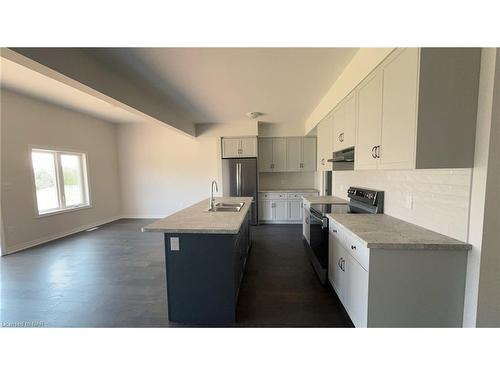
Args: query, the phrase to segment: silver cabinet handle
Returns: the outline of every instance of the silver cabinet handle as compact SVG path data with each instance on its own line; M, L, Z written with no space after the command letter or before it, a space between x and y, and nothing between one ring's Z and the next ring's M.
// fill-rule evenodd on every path
M351 245L351 248L352 250L356 250L356 246L355 245Z
M321 164L324 165L325 165L325 160L323 157L321 160Z
M373 146L371 150L371 154L373 158L376 158L375 150L377 146Z
M381 145L377 145L379 146L376 146L375 150L375 154L377 158L380 158L380 149Z

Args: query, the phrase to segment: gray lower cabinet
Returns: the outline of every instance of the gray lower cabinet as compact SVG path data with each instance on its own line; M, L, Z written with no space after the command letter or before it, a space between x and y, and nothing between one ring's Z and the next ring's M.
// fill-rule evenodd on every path
M400 249L393 247L370 249L366 247L349 231L329 219L329 258L328 277L330 282L350 317L355 327L462 327L467 251L439 249L413 248Z
M165 250L167 285L167 295L169 320L180 323L193 324L220 325L235 323L236 307L239 289L251 243L250 210L242 225L238 234L183 233L175 234L169 233L165 234ZM179 251L171 248L172 237L174 242L179 241Z
M317 196L318 192L306 192L274 191L272 192L259 192L259 220L263 223L292 223L301 224L303 220L303 204L302 197Z

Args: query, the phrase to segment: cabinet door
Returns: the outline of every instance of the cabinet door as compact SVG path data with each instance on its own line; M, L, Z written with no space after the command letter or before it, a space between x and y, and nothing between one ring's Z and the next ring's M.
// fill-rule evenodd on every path
M380 156L380 167L386 169L411 169L415 168L417 100L418 80L418 68L419 52L417 48L407 48L391 59L383 68L383 108Z
M290 137L286 139L286 171L301 171L302 159L301 155L302 153L302 137Z
M332 140L333 148L333 152L341 150L344 148L342 140L342 134L344 133L345 115L345 111L344 104L340 103L334 110L332 117L333 130L332 134L333 134Z
M302 220L302 210L303 212L302 204L302 200L289 200L288 203L288 220L294 221L298 221Z
M318 124L317 135L317 171L326 171L331 170L332 165L326 161L332 157L333 146L332 144L333 140L333 136L332 115L329 115L322 121Z
M304 205L303 206L303 236L309 244L310 240L310 229L309 222L310 218L309 217L310 213L309 208Z
M259 200L259 219L265 221L269 221L273 220L273 205L271 200Z
M258 156L259 172L273 172L273 138L258 138Z
M299 171L306 171L310 172L312 171L316 171L316 137L303 137L302 140L302 144L301 153L302 159L299 165Z
M287 149L286 138L274 138L273 141L272 151L273 159L273 172L282 172L286 171L286 159Z
M347 294L346 309L355 327L367 327L368 301L368 272L350 255L346 257L345 271L347 288Z
M355 152L355 169L376 169L378 165L376 156L374 153L374 147L379 146L381 126L382 106L382 73L379 71L367 79L360 87L358 93L358 118L357 141Z
M254 137L249 137L247 138L241 138L241 151L240 156L243 157L253 157L257 156L257 139Z
M355 145L356 125L356 97L355 93L351 93L347 98L344 103L344 122L342 142L342 147L345 148L353 147Z
M274 215L273 219L277 221L283 221L287 220L287 200L275 200L273 201L274 207Z
M342 246L336 235L330 232L329 235L329 279L340 300L345 306L347 301L347 282L344 269L345 269L346 259L348 255L346 251Z
M236 138L223 138L222 141L222 156L223 158L227 158L240 157L240 139Z

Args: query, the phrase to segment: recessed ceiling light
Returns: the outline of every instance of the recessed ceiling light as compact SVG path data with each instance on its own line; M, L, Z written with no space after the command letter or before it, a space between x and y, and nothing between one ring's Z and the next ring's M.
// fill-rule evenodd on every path
M246 116L251 119L254 119L262 115L262 113L258 112L249 112L245 114L247 115Z

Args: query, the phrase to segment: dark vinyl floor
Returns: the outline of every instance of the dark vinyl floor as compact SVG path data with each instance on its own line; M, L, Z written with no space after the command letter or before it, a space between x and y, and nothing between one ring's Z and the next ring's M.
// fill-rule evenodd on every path
M157 327L178 326L168 321L167 315L163 234L141 233L140 228L151 220L118 220L92 232L84 232L0 258L0 320L4 326L85 327ZM302 247L301 227L296 225L264 225L252 228L254 244L248 260L246 272L241 286L237 311L237 327L348 327L353 326L334 292L320 285Z

